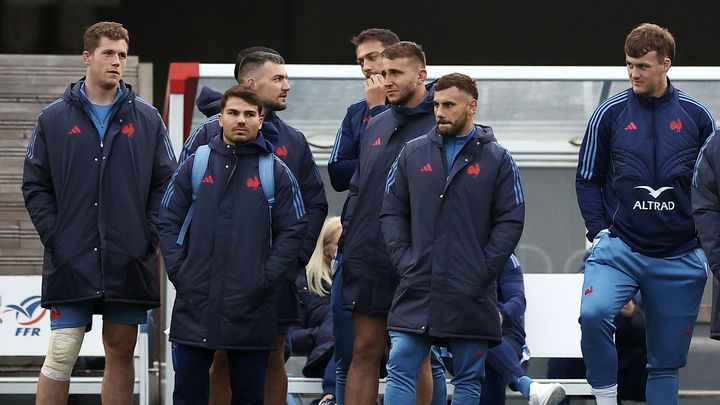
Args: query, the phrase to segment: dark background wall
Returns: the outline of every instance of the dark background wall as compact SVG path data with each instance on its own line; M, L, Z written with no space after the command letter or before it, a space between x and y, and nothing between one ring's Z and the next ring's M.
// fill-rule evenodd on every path
M124 23L131 33L131 53L139 56L142 62L153 62L155 75L155 104L161 106L169 62L175 61L232 62L237 51L247 46L264 45L275 48L284 55L288 63L353 63L354 57L349 37L365 28L374 26L391 28L403 38L423 44L430 64L477 65L614 65L623 63L622 43L628 31L641 22L655 22L670 29L679 41L676 65L720 65L715 21L720 10L720 1L570 1L566 0L548 1L512 0L498 1L427 1L387 0L375 3L352 1L304 1L294 0L214 2L206 1L54 0L0 0L0 53L81 54L83 29L99 20L112 20Z

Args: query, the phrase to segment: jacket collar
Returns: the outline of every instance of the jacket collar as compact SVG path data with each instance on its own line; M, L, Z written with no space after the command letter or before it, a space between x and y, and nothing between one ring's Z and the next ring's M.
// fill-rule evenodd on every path
M656 108L670 102L675 98L677 91L671 83L668 77L667 82L668 86L666 92L662 96L658 97L640 96L634 93L631 88L629 91L639 104L646 108Z
M479 124L475 124L475 130L473 136L473 140L477 142L480 145L487 143L496 141L493 130L491 127ZM440 147L442 147L443 143L443 139L439 132L437 125L426 135L430 141Z
M63 97L67 102L83 108L83 97L81 93L81 88L86 80L85 76L77 82L70 84L63 95ZM119 84L122 94L117 100L117 104L120 105L128 99L134 100L135 96L132 90L132 86L121 80Z
M228 145L223 142L223 136L221 132L210 140L209 147L227 157L232 157L235 155L253 155L261 153L272 153L273 149L272 145L263 137L263 133L259 132L255 141L247 144L235 145Z
M424 98L415 106L407 106L391 105L391 109L397 123L397 128L402 128L408 121L412 120L414 116L422 114L432 113L434 108L433 103L434 92L435 86L435 82L432 82L425 85L427 92Z

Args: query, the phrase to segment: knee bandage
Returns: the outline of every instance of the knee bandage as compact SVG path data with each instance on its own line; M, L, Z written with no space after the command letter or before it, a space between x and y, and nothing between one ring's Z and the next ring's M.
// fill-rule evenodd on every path
M65 328L52 330L48 352L41 370L42 374L51 379L59 381L69 381L73 367L78 357L86 329L85 326L74 328Z

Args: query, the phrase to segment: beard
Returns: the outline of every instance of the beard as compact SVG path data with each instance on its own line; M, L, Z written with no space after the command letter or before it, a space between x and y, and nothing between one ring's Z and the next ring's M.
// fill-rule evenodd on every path
M406 106L411 99L413 98L414 92L413 90L408 90L408 91L400 93L398 96L398 98L395 102L391 102L391 104L403 106Z
M287 106L287 104L283 104L274 99L270 100L262 100L263 106L266 112L282 111L285 110Z
M466 124L467 120L457 121L453 123L451 122L438 122L438 131L443 138L450 138L455 137L461 135L460 133ZM446 125L443 127L441 127L440 124Z

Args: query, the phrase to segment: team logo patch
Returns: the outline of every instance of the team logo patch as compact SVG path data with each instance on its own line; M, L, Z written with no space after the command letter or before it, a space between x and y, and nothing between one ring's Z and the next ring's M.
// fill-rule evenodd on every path
M202 179L202 183L210 184L214 184L213 176L209 175Z
M282 158L283 160L287 158L288 154L288 150L286 146L282 145L276 149L276 155Z
M637 130L638 128L635 123L631 121L624 129L626 131Z
M260 185L260 181L258 177L257 176L253 176L255 177L248 178L246 182L247 187L253 189L253 190L257 190Z
M432 168L430 164L428 163L422 167L420 171L423 172L432 172Z
M134 127L132 123L129 123L122 126L121 133L125 135L130 138L132 138L134 134Z
M81 132L80 128L76 125L75 124L68 132L68 134L72 135L76 135L81 133Z
M680 133L683 127L682 120L681 122L680 118L678 118L675 120L670 121L669 128L672 130L678 132L676 133Z
M481 169L479 164L477 162L476 164L469 166L468 165L467 172L468 174L474 176L472 177L477 177L480 173Z

